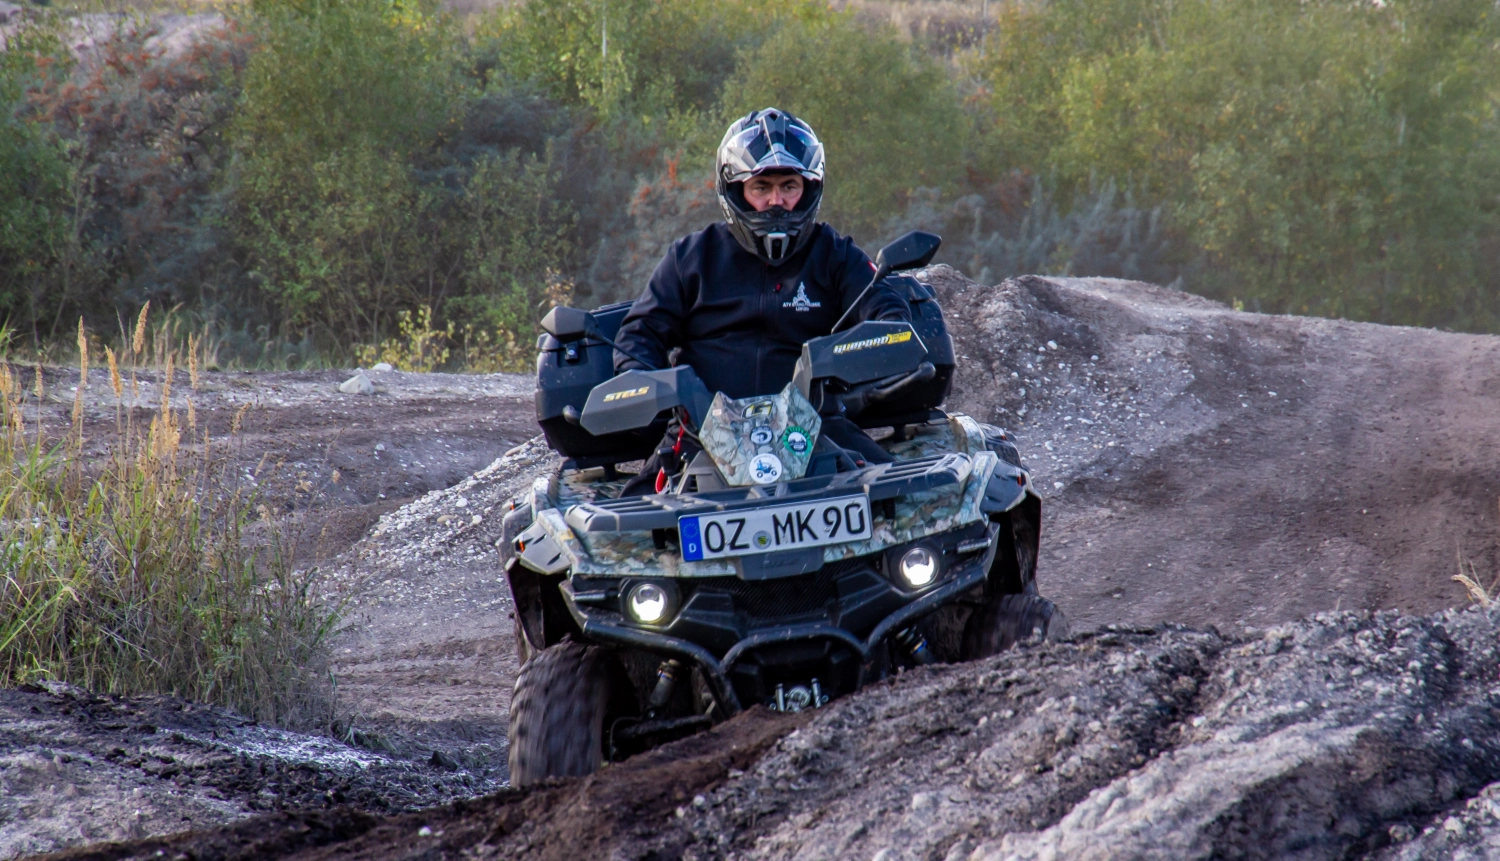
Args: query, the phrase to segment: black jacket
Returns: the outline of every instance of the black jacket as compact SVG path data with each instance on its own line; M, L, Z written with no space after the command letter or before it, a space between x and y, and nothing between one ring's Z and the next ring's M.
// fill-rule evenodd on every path
M670 350L681 347L677 363L692 366L711 392L721 391L733 399L778 392L790 381L804 341L826 334L869 283L875 267L854 242L821 222L810 244L775 269L743 249L722 221L674 242L621 325L616 340L622 346L665 369ZM873 289L846 324L873 319L910 320L908 302L885 282ZM615 367L617 371L643 367L641 363L616 350Z

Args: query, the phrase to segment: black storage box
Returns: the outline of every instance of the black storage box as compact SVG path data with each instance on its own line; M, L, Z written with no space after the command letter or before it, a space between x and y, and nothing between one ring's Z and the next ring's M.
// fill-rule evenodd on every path
M590 338L564 343L544 333L538 341L536 409L538 420L549 446L573 462L570 466L581 468L619 463L648 457L665 432L667 419L663 418L647 429L596 436L563 418L564 409L570 406L581 412L592 388L614 377L613 348L602 341ZM591 312L602 335L613 339L633 302L622 302L601 307Z

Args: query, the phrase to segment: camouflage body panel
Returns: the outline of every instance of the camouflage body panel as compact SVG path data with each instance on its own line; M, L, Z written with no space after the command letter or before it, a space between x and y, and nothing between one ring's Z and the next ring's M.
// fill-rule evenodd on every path
M904 440L888 437L880 441L881 446L899 460L905 460L952 452L974 455L987 450L986 436L981 424L971 417L963 414L951 414L947 421L932 422L924 425L911 426L907 429L912 435L911 439Z
M587 552L577 538L576 534L563 518L562 512L554 508L537 512L534 520L533 527L539 526L561 549L570 560L570 570L577 571L580 564L587 564L588 556Z
M985 431L979 422L966 414L954 414L950 416L949 423L953 436L954 450L963 453L975 455L989 450Z
M716 394L698 435L699 440L726 483L731 486L750 486L799 479L805 475L821 425L817 411L793 384L788 384L778 395L732 400L720 393ZM755 469L758 460L765 455L774 456L778 471L769 481L764 473L758 479Z
M552 474L536 478L526 498L535 512L555 508L565 511L575 504L603 499L617 498L630 477L626 476L611 480L604 480L602 468L575 471L565 475Z
M971 471L957 492L952 487L908 495L897 502L895 518L875 517L872 537L860 542L826 546L824 553L825 562L832 562L876 553L888 547L906 543L930 535L947 532L986 518L979 508L986 484L999 459L993 452L985 451L971 457Z
M588 561L573 570L583 576L611 577L642 576L684 578L736 576L737 570L731 558L684 562L676 548L657 550L650 532L584 533L582 543L587 545Z

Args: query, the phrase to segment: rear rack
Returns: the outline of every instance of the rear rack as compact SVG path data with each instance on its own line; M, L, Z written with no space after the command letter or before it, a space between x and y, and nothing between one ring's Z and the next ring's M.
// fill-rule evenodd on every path
M948 453L895 463L874 465L852 472L806 478L775 485L731 488L678 495L662 494L580 503L566 511L565 519L572 528L583 533L629 532L676 528L678 516L756 508L766 504L811 501L856 493L866 493L873 502L901 497L958 483L967 476L970 468L968 456Z

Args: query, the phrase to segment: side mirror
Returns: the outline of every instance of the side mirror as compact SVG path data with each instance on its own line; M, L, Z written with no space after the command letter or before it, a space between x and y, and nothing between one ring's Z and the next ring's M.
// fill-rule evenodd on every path
M941 243L941 237L924 231L912 231L898 238L882 248L878 253L875 262L877 268L887 271L898 271L924 267L930 263Z
M563 306L552 308L541 322L541 327L546 333L563 342L575 341L595 333L597 328L591 314L584 310Z

